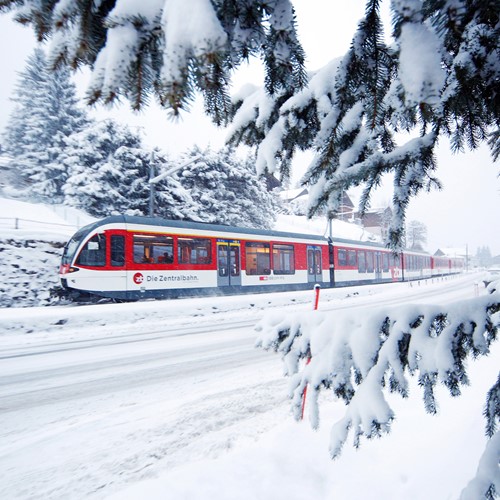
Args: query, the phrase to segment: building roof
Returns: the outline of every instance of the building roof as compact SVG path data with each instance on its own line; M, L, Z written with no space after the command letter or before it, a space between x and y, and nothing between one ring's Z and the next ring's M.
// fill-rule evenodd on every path
M468 256L468 253L466 248L456 247L439 247L434 254L435 256L458 257L464 257Z

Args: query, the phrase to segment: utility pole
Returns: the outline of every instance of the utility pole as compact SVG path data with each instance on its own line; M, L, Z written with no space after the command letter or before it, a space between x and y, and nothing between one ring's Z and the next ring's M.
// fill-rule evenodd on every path
M155 175L155 165L154 163L155 159L155 155L153 150L150 157L149 178L149 185L150 189L149 198L149 216L154 218L154 207L155 187L155 183L153 182Z
M328 216L329 231L328 241L329 263L330 284L331 288L335 286L335 273L334 256L333 235L333 231L332 224L333 216L330 212L327 216Z
M150 175L148 183L150 188L149 209L149 216L154 218L155 191L155 185L162 180L169 176L174 174L180 170L193 163L200 159L201 155L196 156L180 165L171 168L163 172L158 175L155 175L155 164L154 166L155 156L154 151L152 151L151 156L151 160L149 174Z

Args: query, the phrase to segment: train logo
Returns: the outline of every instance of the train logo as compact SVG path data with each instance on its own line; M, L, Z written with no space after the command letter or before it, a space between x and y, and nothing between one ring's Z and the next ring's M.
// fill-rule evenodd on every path
M139 272L134 274L133 279L134 283L138 285L142 284L144 280L144 277L141 272L140 274Z

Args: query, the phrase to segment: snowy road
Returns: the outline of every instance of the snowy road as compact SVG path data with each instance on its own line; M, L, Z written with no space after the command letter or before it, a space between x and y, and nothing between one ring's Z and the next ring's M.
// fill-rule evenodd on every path
M214 457L246 440L254 440L288 416L287 381L282 378L280 362L275 355L254 349L254 327L265 309L288 310L311 309L311 292L247 297L235 297L129 304L0 311L0 320L6 331L0 338L0 475L0 498L13 499L105 497L130 483L186 463L209 457ZM324 310L388 303L451 301L472 297L476 292L477 276L466 276L432 283L324 290L320 307Z

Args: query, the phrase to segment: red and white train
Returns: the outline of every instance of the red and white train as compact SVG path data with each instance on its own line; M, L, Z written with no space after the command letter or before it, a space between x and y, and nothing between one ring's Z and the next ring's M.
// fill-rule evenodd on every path
M405 251L397 256L381 245L370 243L337 239L330 241L321 236L234 227L219 225L131 216L112 216L80 229L65 246L60 269L60 278L63 288L71 295L91 295L121 300L175 297L185 295L296 290L312 288L316 284L327 287L412 280L462 272L463 260L429 256L426 252Z

